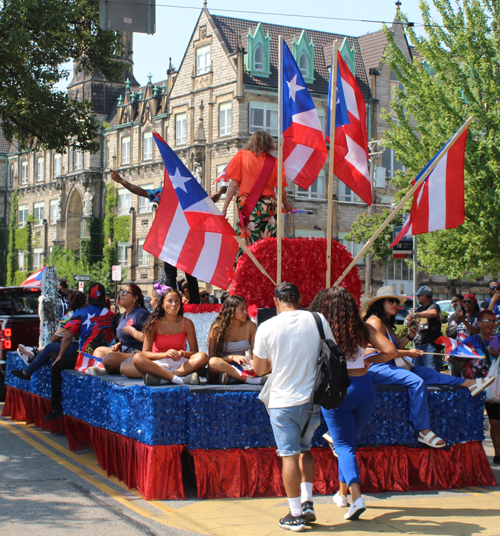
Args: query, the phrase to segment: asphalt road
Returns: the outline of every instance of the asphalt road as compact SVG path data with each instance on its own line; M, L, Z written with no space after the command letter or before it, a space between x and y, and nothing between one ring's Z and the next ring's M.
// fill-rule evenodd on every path
M75 454L69 450L65 436L48 434L33 427L0 417L0 534L7 536L74 536L83 534L94 536L177 535L202 534L220 536L285 534L276 523L288 511L284 498L197 500L194 487L187 488L187 501L144 501L136 490L129 490L114 477L108 478L98 465L91 449ZM495 536L500 535L500 485L493 488L479 488L414 494L410 493L390 493L365 495L368 509L358 522L348 522L343 519L344 510L333 505L330 496L314 497L318 522L307 531L319 534L341 533L346 534L420 534L440 536ZM488 439L484 444L491 462L493 452ZM495 477L500 484L500 466L494 466Z

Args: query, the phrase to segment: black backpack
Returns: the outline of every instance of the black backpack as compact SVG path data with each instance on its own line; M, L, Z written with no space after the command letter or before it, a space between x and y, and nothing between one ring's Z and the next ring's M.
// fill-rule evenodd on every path
M327 410L334 409L340 406L345 399L350 382L348 374L345 355L341 348L332 340L325 340L325 336L321 319L318 313L313 312L321 340L320 349L317 363L318 365L314 384L310 395L307 420L302 431L301 436L305 434L313 411L314 405L319 405Z

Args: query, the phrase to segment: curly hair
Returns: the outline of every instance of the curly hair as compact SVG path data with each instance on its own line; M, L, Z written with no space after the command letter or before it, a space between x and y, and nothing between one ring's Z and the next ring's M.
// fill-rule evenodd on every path
M308 311L321 313L323 310L323 308L326 296L329 290L330 289L321 289L323 290L319 291L313 300L310 304L308 308Z
M272 137L269 133L265 131L261 130L254 132L247 142L244 148L246 150L250 150L257 156L264 152L265 153L271 153L276 149L276 145Z
M358 350L358 346L366 345L368 338L368 329L365 323L361 320L356 302L348 290L342 287L334 287L328 291L323 308L323 313L329 324L336 342L344 351L347 360L354 361Z
M385 299L378 300L369 307L364 318L365 323L370 316L375 316L379 318L383 323L385 325L393 329L395 325L395 315L388 317L385 312L384 305Z
M163 306L164 301L168 294L173 293L178 294L180 301L180 308L177 314L183 316L184 311L183 309L182 296L177 290L169 288L162 293L160 297L159 301L152 313L149 317L144 325L142 330L145 335L149 335L151 331L157 320L163 317L165 313Z
M217 317L210 328L209 338L214 337L214 356L220 356L228 342L229 335L236 309L241 303L246 303L246 300L240 296L236 295L229 296L224 302L223 306Z

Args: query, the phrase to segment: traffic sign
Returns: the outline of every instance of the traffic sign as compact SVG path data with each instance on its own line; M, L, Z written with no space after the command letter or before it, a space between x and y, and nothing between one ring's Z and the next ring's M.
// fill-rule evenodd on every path
M117 281L115 282L121 281L122 277L122 266L120 265L115 265L113 266L112 267L112 281Z
M84 282L82 281L80 281L78 285L78 289L80 292L84 292Z
M393 251L393 259L412 259L413 257L413 251L408 252L408 251L399 252Z
M89 282L91 278L89 277L91 276L83 275L74 275L74 280L80 282L80 281L85 282Z

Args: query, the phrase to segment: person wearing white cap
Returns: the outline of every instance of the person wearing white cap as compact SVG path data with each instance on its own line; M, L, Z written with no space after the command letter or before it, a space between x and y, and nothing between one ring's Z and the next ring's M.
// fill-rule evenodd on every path
M410 420L418 432L418 441L432 448L444 448L447 444L431 430L426 385L446 385L469 388L471 395L475 396L484 390L493 380L466 380L437 372L430 368L422 366L414 366L411 360L420 357L424 352L417 349L406 349L406 345L415 337L416 327L411 328L408 336L399 341L394 331L395 316L400 304L404 303L406 297L397 295L392 286L386 286L379 289L376 296L370 299L367 304L368 308L365 321L393 342L398 349L398 359L381 363L373 363L370 367L368 373L374 384L385 385L399 385L407 387L410 401Z

